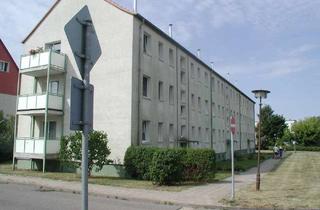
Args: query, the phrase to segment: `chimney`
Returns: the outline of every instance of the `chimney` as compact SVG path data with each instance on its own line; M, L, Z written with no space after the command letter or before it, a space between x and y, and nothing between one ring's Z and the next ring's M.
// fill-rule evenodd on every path
M133 4L134 8L134 13L137 13L137 1L139 0L134 0L134 6Z
M172 39L172 28L173 24L169 24L169 35Z
M214 62L212 61L210 63L211 65L211 67L214 71Z
M201 50L199 49L197 49L197 56L200 60L201 54Z

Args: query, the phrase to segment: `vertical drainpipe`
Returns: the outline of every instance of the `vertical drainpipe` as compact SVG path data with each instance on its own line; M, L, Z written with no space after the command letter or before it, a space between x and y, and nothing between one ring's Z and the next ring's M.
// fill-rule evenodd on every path
M189 56L186 56L186 69L187 73L186 71L187 77L187 102L186 104L188 107L187 123L188 135L187 139L190 140L190 100L189 102L190 95L189 97L190 91L190 86L189 69ZM189 142L187 142L187 147L189 147Z
M212 92L213 94L212 87L212 76L213 72L211 70L210 72L209 84L210 92L210 110L209 114L210 118L210 145L211 149L213 149L213 137L212 133L213 127L213 118L212 111L213 113L212 106L213 101L212 96Z
M15 156L16 146L17 134L18 118L17 112L18 110L18 104L20 92L21 85L20 83L21 79L21 75L20 71L21 67L21 63L20 66L20 67L18 71L18 77L16 93L16 109L14 125L14 138L13 155L13 159L12 170L15 170ZM20 58L20 62L22 57L22 55Z
M142 94L141 90L142 76L142 72L141 65L143 57L142 52L141 54L142 39L143 37L142 28L145 22L145 20L143 19L139 26L139 45L138 52L139 56L138 61L138 98L138 118L137 139L137 145L140 145L140 140L141 142L142 136L140 130L142 126L141 115L141 104Z
M44 130L44 140L43 157L43 173L45 172L46 152L46 147L48 128L48 111L49 93L49 88L50 76L51 58L52 54L52 50L50 50L49 53L49 58L47 72L47 79L46 96L45 113Z
M64 55L64 70L65 72L63 73L64 81L64 87L62 99L62 120L61 125L62 123L61 128L61 138L64 134L64 125L65 109L65 105L66 89L66 81L67 71L66 73L67 69L67 62L66 55ZM59 140L60 142L60 139Z
M179 134L179 106L178 100L179 96L179 85L178 81L179 82L178 78L179 74L178 67L178 50L177 46L175 46L176 56L175 55L176 63L175 69L176 71L176 90L177 90L176 94L176 98L177 114L177 140L178 140L180 139ZM178 148L179 145L179 142L177 141L176 143Z
M239 94L239 148L241 154L241 94Z

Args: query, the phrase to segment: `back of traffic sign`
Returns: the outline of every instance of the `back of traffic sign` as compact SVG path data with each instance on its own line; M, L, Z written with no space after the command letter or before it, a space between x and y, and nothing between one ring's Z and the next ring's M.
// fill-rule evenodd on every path
M236 121L234 116L233 115L230 119L230 129L233 135L235 134L236 130Z

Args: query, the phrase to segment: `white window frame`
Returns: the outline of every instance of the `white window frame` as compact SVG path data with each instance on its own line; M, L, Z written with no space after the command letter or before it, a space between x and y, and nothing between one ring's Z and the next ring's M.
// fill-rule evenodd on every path
M0 60L0 63L3 63L1 65L0 72L3 72L8 73L10 69L10 62L4 61L5 60ZM6 70L5 68L6 66Z

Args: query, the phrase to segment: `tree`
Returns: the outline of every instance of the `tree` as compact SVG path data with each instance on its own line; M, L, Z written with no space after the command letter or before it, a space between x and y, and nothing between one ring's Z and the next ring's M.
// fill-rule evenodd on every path
M272 106L266 105L261 110L261 148L266 150L268 146L273 146L276 142L278 139L282 138L283 135L286 127L287 127L285 123L285 119L282 115L274 114L274 112L271 107ZM257 134L258 135L259 122L256 128Z
M320 146L320 117L311 117L309 118L304 119L306 120L299 121L293 124L292 128L292 132L298 144L305 146Z
M14 135L14 119L13 117L5 118L2 111L0 111L0 161L3 160L8 160L11 158L12 158L13 153Z
M110 150L107 144L108 144L107 134L101 131L92 131L89 135L88 150L89 148L88 155L88 172L90 177L92 170L95 165L96 171L100 171L103 167L105 165L111 162L108 158L109 154L110 154ZM80 132L75 133L67 136L62 137L59 158L61 162L65 165L73 167L81 167L81 161L82 153L81 149L82 141L82 136Z

